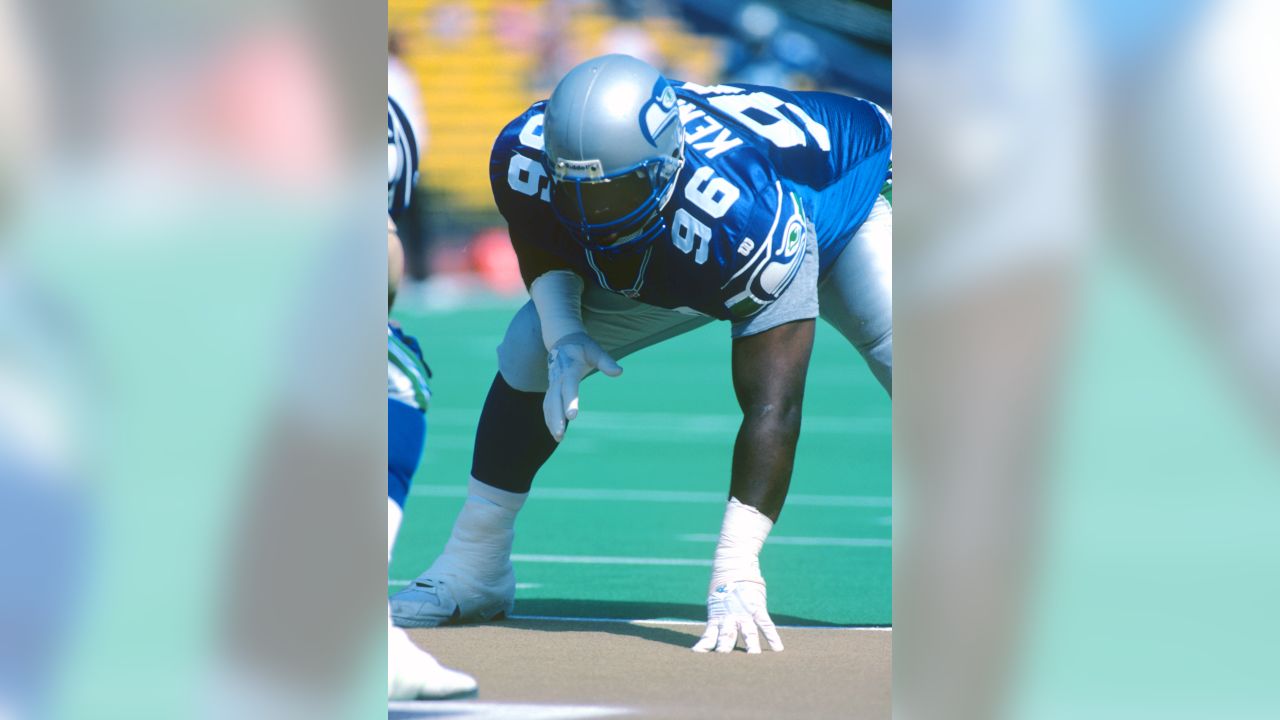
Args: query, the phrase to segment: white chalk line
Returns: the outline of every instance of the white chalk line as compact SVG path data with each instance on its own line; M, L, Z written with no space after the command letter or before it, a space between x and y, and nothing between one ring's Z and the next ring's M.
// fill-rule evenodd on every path
M697 621L669 618L638 618L634 619L535 615L512 614L507 617L512 620L551 621L593 623L619 623L637 625L674 625L679 626L706 625L705 621ZM819 625L784 625L776 626L783 629L818 630L888 631L893 628L886 626L873 626L841 625L837 626ZM407 585L410 581L393 581L389 584L398 584Z
M771 536L766 539L766 545L779 545L825 547L887 548L892 548L892 541L888 539L876 538L811 537L791 536ZM686 542L715 543L719 540L719 534L683 534L676 537L680 540Z
M517 553L510 556L513 562L564 564L611 565L682 566L711 567L712 559L698 558L668 558L646 557L566 555L548 554L521 554Z
M602 431L612 433L615 438L623 440L643 436L647 439L655 435L674 442L688 441L692 435L713 435L736 434L742 421L741 415L734 413L678 413L594 410L584 409L583 413L573 424L573 431ZM856 417L822 415L806 416L802 418L802 433L842 435L863 434L889 434L892 428L891 418L885 415ZM480 414L474 410L436 408L429 411L427 424L474 429Z
M514 614L507 617L512 620L551 621L591 623L617 623L639 625L705 626L707 621L697 621L667 618L636 619L579 617L528 615ZM778 624L778 629L803 630L831 630L848 631L887 632L892 630L892 626L796 625Z
M573 488L535 487L530 494L531 498L543 500L714 504L723 505L727 500L725 492L599 488ZM892 507L892 497L886 496L830 495L795 493L787 496L786 506L847 507L886 508ZM418 483L411 488L410 493L415 496L438 497L467 497L467 488L466 484L448 485L438 485Z
M533 583L517 582L515 586L516 590L525 590L538 589L543 587L543 584L539 583ZM412 583L414 580L400 580L388 579L388 587L404 587Z
M470 700L455 701L392 701L388 703L388 720L410 720L414 718L470 718L490 720L583 720L631 714L632 710L623 708L587 705L549 705L485 702Z

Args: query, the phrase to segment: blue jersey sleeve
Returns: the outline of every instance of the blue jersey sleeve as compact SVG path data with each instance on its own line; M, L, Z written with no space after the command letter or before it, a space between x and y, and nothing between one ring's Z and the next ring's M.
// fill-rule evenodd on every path
M829 178L824 184L798 186L798 192L810 211L820 243L821 267L829 267L848 240L867 217L889 177L892 152L892 130L889 116L883 109L867 100L820 92L795 93L797 104L815 121L827 129L832 151L827 154L826 165Z
M865 220L887 177L891 150L891 128L887 114L870 101L828 93L812 92L795 93L781 88L750 85L703 86L684 82L678 91L687 144L711 159L756 156L788 185L794 188L814 226L823 268L829 267L858 226Z
M549 206L550 183L541 161L543 109L546 103L542 101L535 104L505 127L495 140L490 159L490 181L496 206L508 224L509 233L526 287L539 276L551 270L566 269L582 272L565 258L579 254L567 241Z
M851 175L869 171L866 166L870 165L869 174L876 175L878 184L883 182L892 140L891 126L887 114L878 106L868 100L823 92L787 93L794 98L794 104L814 126L823 128L826 134L826 143L829 148L820 158L824 168L812 178L818 182L802 182L819 192ZM779 167L780 173L799 182L805 180L803 167L798 167L788 158L782 158Z
M706 86L686 82L681 85L680 98L685 101L687 140L718 154L714 143L718 136L725 151L732 150L728 138L741 138L763 152L770 163L785 180L820 190L854 172L870 158L887 153L891 142L891 127L886 113L875 104L863 99L822 92L792 92L781 88L743 84Z
M729 247L734 256L721 264L725 276L721 288L721 298L729 320L740 320L750 317L779 298L797 276L808 243L813 241L813 228L805 213L803 204L795 191L776 180L773 186L762 190L754 203L749 219L739 235L741 239Z

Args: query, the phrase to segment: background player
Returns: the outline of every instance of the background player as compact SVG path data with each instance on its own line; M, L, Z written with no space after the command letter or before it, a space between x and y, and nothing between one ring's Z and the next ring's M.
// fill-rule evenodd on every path
M424 448L426 433L426 414L430 393L426 382L430 374L416 341L388 322L388 560L391 554L402 518L404 503ZM390 699L436 699L473 694L477 688L475 680L468 675L443 667L429 654L413 645L404 630L394 627L388 618L388 695ZM404 271L404 254L392 219L407 206L411 187L415 181L418 169L417 149L410 123L398 105L388 97L388 311L394 301L395 293Z
M670 85L652 66L623 55L592 59L568 72L548 101L537 103L501 131L489 165L495 200L506 220L532 300L516 314L499 349L499 366L478 426L469 493L445 551L425 573L392 600L393 617L404 627L492 619L512 610L515 580L510 560L515 518L537 473L577 414L579 381L596 370L617 376L617 358L718 319L732 321L732 379L744 417L734 449L732 480L708 593L708 629L694 650L730 651L740 632L749 652L759 652L758 628L775 651L783 647L769 616L757 556L785 500L793 463L815 319L820 313L856 347L887 391L891 386L891 208L881 194L888 177L892 136L887 114L870 102L826 93L798 93L758 86Z

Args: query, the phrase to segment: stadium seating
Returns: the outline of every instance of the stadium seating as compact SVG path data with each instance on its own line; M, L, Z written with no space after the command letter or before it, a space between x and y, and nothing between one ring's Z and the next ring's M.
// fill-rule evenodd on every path
M401 34L405 62L419 82L428 130L428 145L421 179L431 190L448 198L457 210L483 211L493 209L486 164L492 143L502 126L534 101L549 94L548 79L536 76L540 63L536 40L525 45L500 38L499 25L525 15L533 26L546 17L550 3L540 0L389 0L389 27ZM647 16L635 24L645 31L668 66L686 77L708 77L720 66L718 41L688 32L677 19ZM570 52L580 59L612 50L606 46L610 32L622 22L608 13L603 3L581 2L570 5L567 37L576 38Z

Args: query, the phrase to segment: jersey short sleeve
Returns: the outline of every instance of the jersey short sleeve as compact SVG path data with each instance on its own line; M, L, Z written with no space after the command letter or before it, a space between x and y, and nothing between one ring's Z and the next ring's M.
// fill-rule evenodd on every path
M496 206L508 224L510 238L518 260L522 277L527 288L539 276L551 270L564 269L579 270L564 260L564 256L576 251L564 242L564 234L549 207L550 182L541 161L544 100L535 104L506 126L499 134L493 146L490 159L490 182Z
M820 92L795 92L796 103L815 121L827 129L831 145L826 164L829 175L825 184L797 188L810 208L817 236L822 238L822 267L828 267L866 218L891 177L892 129L888 114L877 105L867 100Z
M820 251L820 266L827 269L859 225L866 219L887 177L891 151L891 127L886 113L871 101L821 92L793 92L780 88L750 85L703 86L684 82L677 94L685 101L686 141L706 149L709 156L731 159L737 156L764 166L795 191L813 222ZM743 152L749 145L756 153Z
M729 320L740 321L752 316L781 297L798 275L807 246L813 241L812 228L798 195L778 180L772 186L764 189L753 205L756 210L743 230L738 233L742 238L729 246L737 257L721 265L725 276L721 289L722 302Z

